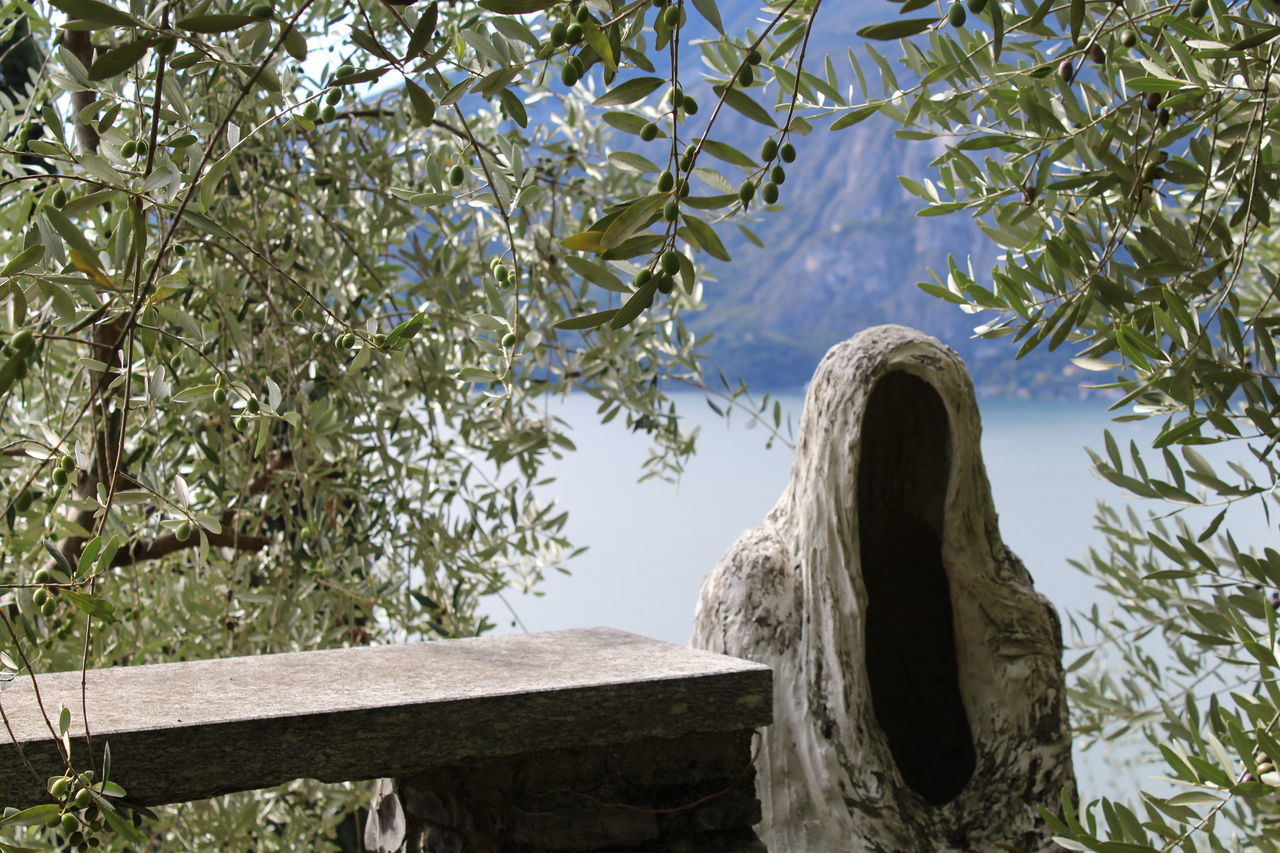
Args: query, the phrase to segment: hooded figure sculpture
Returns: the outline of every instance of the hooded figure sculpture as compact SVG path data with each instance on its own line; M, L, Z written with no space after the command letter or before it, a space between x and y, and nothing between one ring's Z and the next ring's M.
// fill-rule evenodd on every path
M692 645L769 664L774 668L774 723L765 731L757 762L757 787L764 808L759 834L770 850L797 853L1019 850L1029 853L1057 850L1037 810L1040 805L1057 813L1064 788L1074 795L1059 619L1050 604L1035 592L1026 569L1001 541L980 449L980 421L971 381L959 357L936 340L906 327L886 326L869 329L827 352L808 390L789 484L762 525L742 535L704 582L695 619Z

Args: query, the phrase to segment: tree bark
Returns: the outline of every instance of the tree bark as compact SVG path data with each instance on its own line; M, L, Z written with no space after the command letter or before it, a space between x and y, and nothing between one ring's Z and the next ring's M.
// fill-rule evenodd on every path
M766 731L758 763L758 789L765 817L758 831L769 849L793 852L894 851L1057 850L1036 809L1058 810L1063 790L1074 796L1060 623L1050 603L1034 591L1028 572L1002 541L980 452L980 422L971 380L958 357L938 341L901 326L871 328L828 352L809 387L790 482L762 525L742 535L702 585L692 645L765 663L775 669L774 722Z

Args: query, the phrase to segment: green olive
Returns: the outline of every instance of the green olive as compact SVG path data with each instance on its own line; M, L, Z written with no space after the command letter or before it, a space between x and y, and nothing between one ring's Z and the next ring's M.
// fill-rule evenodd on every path
M794 145L789 142L785 142L780 146L779 151L781 159L785 162L793 162L796 158L796 151Z
M661 259L661 265L664 272L673 275L679 271L680 267L680 255L674 250L669 249L662 254Z
M10 342L16 351L25 357L30 355L34 351L35 345L35 341L34 334L28 329L22 329L15 334Z
M738 190L738 197L743 205L749 204L754 197L756 189L755 184L748 179L743 181Z
M454 186L457 186L462 184L465 178L465 171L460 164L452 167L448 176L449 183Z
M659 132L657 125L652 122L648 122L640 129L640 138L645 141L651 141L657 137Z
M967 17L964 5L960 2L954 2L950 7L947 14L949 23L954 27L963 27Z

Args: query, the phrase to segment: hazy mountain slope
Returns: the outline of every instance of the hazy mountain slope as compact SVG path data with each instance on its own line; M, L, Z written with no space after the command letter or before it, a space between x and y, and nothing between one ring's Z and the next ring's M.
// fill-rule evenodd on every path
M763 215L753 227L767 245L761 250L743 239L732 243L733 263L712 265L717 282L706 285L707 311L691 320L696 331L716 333L708 349L717 367L758 387L784 388L803 385L827 348L868 326L884 323L905 323L937 336L963 355L983 392L1005 395L1075 395L1083 377L1068 361L1070 347L1012 362L1016 345L1009 339L973 341L972 329L987 319L925 294L914 283L928 278L928 268L944 272L949 251L963 264L969 258L980 282L987 275L997 250L963 214L921 218L915 215L922 203L903 189L897 176L931 177L930 161L942 151L940 143L897 140L891 122L874 119L833 134L821 128L809 136L793 138L800 153L780 191L784 211ZM857 26L886 17L884 8L866 6L854 14L826 19L812 47L819 68L824 51L833 53L837 66L847 68L846 52ZM756 153L766 129L731 113L719 120L714 136ZM743 176L737 169L710 161L735 183ZM714 101L711 92L692 89L703 103Z

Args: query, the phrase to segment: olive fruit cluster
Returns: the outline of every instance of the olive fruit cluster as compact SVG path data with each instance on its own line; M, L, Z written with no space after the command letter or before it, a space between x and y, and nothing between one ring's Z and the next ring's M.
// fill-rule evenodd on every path
M64 456L59 459L52 472L52 479L53 483L56 488L62 488L68 484L72 475L75 471L77 466L74 460L68 456Z
M582 77L585 73L585 65L578 55L572 55L566 61L561 73L561 82L568 87L574 86Z
M761 199L767 204L777 203L780 194L779 187L786 181L786 172L782 162L792 163L796 157L796 152L792 143L785 141L780 145L773 137L768 137L762 145L761 158L768 169L768 178L759 188ZM740 186L738 193L739 200L745 207L754 199L757 189L757 182L748 177Z
M697 113L699 108L695 99L685 93L678 87L673 87L668 94L668 99L672 106L673 110L678 112L682 111L685 115L693 115Z
M655 20L655 28L659 21L668 28L673 30L678 28L681 23L682 14L679 6L671 5L663 9Z
M336 117L336 110L333 103L341 100L342 95L341 90L335 88L330 90L326 97L327 103L322 107L315 101L309 101L305 106L301 116L308 121L324 123L333 121Z
M140 138L136 140L131 139L122 144L119 150L120 156L126 159L131 159L135 157L146 157L149 150L149 146L146 139Z
M224 385L223 375L217 374L215 381L215 387L212 396L213 402L217 405L221 406L226 404L228 399L228 393Z
M514 285L517 281L517 274L502 263L499 258L494 258L491 264L491 271L498 284L504 287Z
M33 576L32 581L39 585L32 595L32 601L45 617L51 617L56 611L57 605L55 597L58 588L48 586L54 579L49 569L41 568Z
M15 379L21 379L25 378L31 358L34 354L36 346L35 336L31 330L23 329L18 331L2 349L4 355L17 360Z
M964 26L967 20L966 3L961 0L954 0L947 11L947 20L954 27L959 28ZM987 0L967 0L968 11L978 15L986 8Z
M47 790L60 804L60 810L45 820L47 828L59 830L65 838L68 846L82 852L102 846L101 835L107 828L99 806L103 785L96 782L96 775L91 769L78 774L70 773L49 779ZM141 819L135 816L135 823Z

